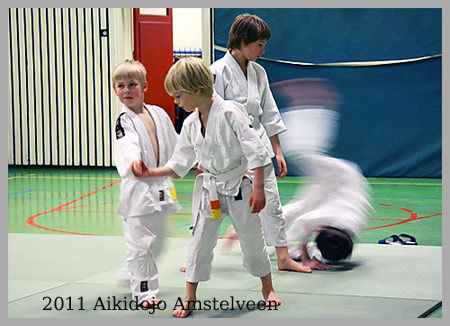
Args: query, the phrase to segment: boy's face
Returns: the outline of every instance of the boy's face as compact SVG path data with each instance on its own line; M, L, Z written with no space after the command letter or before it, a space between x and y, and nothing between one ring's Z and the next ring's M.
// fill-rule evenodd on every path
M142 86L140 82L133 78L131 79L121 79L117 80L114 86L114 90L119 99L123 104L129 108L134 111L141 109L144 102L144 93L147 89L147 82Z
M242 42L240 50L247 60L251 61L255 61L261 57L261 56L265 51L265 45L267 44L267 40L257 40L259 41L252 42L246 45L242 40Z
M198 99L200 91L198 89L195 93L177 92L173 93L174 101L178 106L182 108L187 112L192 112L198 105Z

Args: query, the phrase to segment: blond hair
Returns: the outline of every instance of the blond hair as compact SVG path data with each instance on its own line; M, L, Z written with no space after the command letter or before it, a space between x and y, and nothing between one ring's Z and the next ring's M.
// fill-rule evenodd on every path
M199 88L203 94L211 96L213 93L213 77L210 70L203 60L193 57L186 57L181 59L172 66L167 74L164 82L164 86L167 93L173 96L177 92L193 93Z
M135 60L131 60L127 59L127 60L119 64L115 69L112 78L113 85L114 89L117 81L123 79L136 79L141 85L141 86L145 85L146 79L146 73L147 75L146 69L143 64Z

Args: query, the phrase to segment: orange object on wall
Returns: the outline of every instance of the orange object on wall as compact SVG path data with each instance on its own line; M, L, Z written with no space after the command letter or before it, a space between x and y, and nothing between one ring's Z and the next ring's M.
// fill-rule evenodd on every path
M173 63L173 41L172 8L167 8L160 14L147 14L139 8L133 8L134 37L134 56L135 60L139 60L147 69L147 75L148 89L145 95L145 102L151 104L157 105L163 108L174 122L175 116L175 108L173 98L167 94L164 88L164 80L167 73Z

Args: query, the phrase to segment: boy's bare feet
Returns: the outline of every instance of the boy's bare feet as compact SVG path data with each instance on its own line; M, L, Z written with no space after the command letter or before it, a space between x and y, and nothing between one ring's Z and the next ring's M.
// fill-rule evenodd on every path
M152 298L150 299L144 300L141 304L144 309L151 308L149 307L154 307L158 306L161 301L161 299L156 298Z
M277 259L277 265L279 270L282 271L293 271L297 272L310 273L312 272L311 267L305 265L297 262L292 259L289 255L287 248L288 247L276 247Z
M183 303L183 307L179 307L173 312L173 316L179 318L185 318L189 316L193 311L192 306L193 308L194 301L197 299L191 299L185 298Z
M290 257L288 251L287 246L283 247L276 247L277 263L278 269L281 271L292 271L306 273L310 273L312 272L311 268L295 261ZM224 238L224 242L222 246L222 251L225 253L229 252L236 240L238 240L237 234L233 227L230 226Z
M277 296L274 289L272 284L271 273L268 273L267 275L260 278L261 279L262 287L262 293L265 300L265 306L268 307L275 307L282 304L280 300Z
M310 273L312 272L311 267L307 266L306 266L295 261L290 258L286 259L278 259L278 261L277 265L279 270L282 271L292 271L306 273Z
M263 290L263 295L265 299L266 304L264 305L267 307L276 307L280 305L281 305L281 301L277 296L274 290L272 289L273 290L266 291L266 293L264 293L265 291Z

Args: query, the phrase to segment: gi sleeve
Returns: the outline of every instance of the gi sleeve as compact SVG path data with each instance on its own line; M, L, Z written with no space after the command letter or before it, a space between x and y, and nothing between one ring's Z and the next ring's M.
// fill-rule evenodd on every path
M123 178L135 178L131 170L131 163L141 158L141 150L139 141L139 137L132 121L126 113L123 113L116 119L114 145L114 161L119 174Z
M267 74L265 70L261 69L259 73L263 76L261 91L261 105L263 113L259 118L261 123L264 127L269 137L279 134L287 130L287 128L282 120L282 119L272 93L270 89Z
M241 149L248 162L248 168L253 169L270 164L271 160L266 148L253 128L248 117L238 105L237 103L233 103L236 107L236 108L229 110L225 113L227 120L238 139L241 147Z
M170 160L166 164L165 166L171 169L182 179L190 170L193 166L195 162L195 156L194 143L191 134L190 130L189 125L183 123L183 126L174 150L174 152Z

